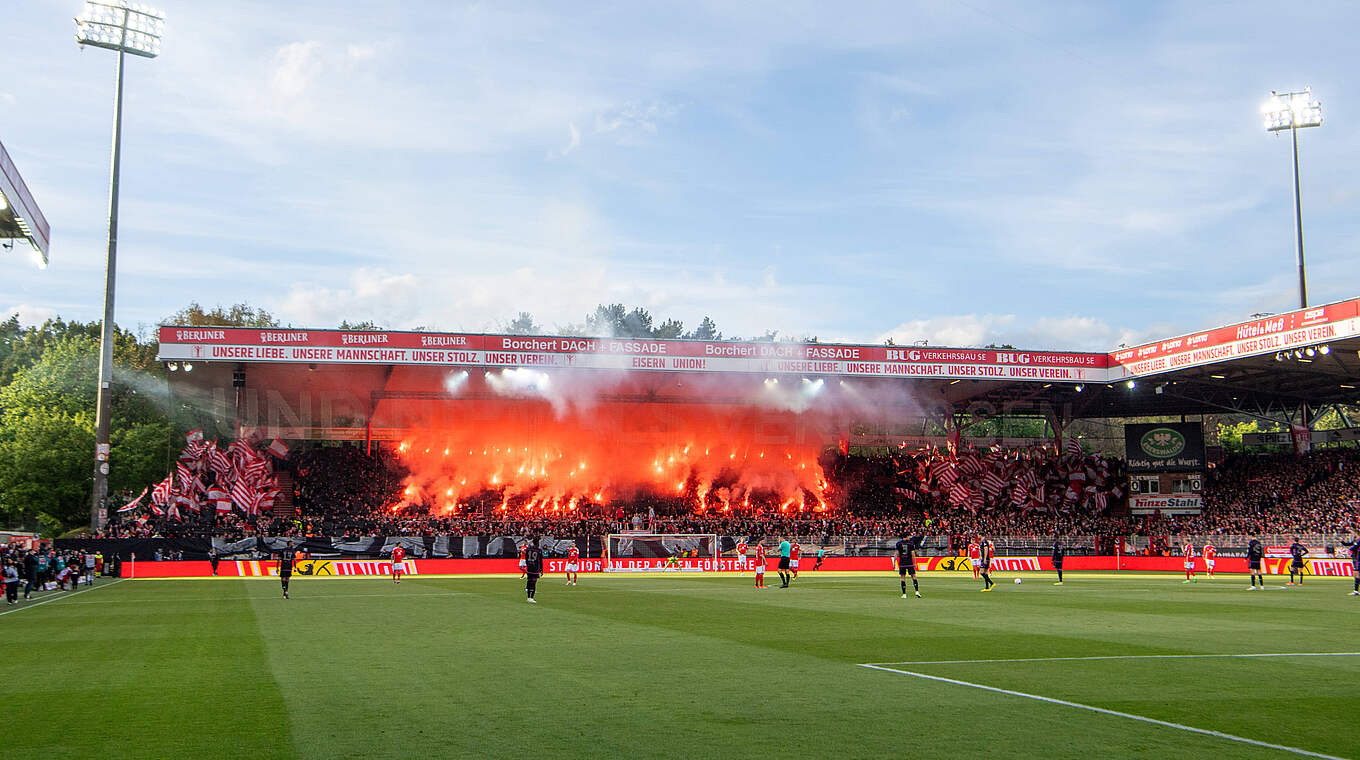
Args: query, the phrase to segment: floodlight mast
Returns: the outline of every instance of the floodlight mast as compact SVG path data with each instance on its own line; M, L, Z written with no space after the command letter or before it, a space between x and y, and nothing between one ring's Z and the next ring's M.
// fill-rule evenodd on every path
M1299 129L1320 126L1323 120L1320 101L1312 100L1310 86L1301 91L1282 92L1272 91L1271 97L1262 107L1267 131L1276 133L1288 129L1291 133L1293 153L1294 191L1296 222L1297 263L1298 268L1300 308L1307 308L1307 303L1301 211L1297 134Z
M111 382L113 377L114 316L123 82L125 53L154 59L160 52L160 42L164 29L164 15L159 11L122 0L88 0L76 22L76 40L82 47L87 45L116 51L118 55L116 70L104 308L100 342L100 355L95 434L95 456L90 523L92 530L99 530L107 519L107 505L110 441Z

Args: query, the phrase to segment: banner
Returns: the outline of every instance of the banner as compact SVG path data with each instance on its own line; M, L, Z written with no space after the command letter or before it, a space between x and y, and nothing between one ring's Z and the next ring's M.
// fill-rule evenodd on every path
M1205 466L1205 454L1201 422L1188 423L1170 423L1128 424L1124 426L1127 469L1132 473L1159 472L1186 472L1203 470Z
M1200 514L1203 504L1202 497L1197 494L1185 494L1181 495L1133 495L1128 499L1131 513L1137 515L1151 514L1155 512L1160 512L1164 514Z
M1216 363L1240 357L1279 352L1360 335L1360 298L1318 307L1310 307L1251 321L1163 340L1114 352L1110 356L1111 380L1155 374L1189 367Z
M1068 555L1064 564L1066 571L1103 571L1164 572L1171 578L1183 571L1183 557L1101 556ZM406 574L423 576L477 574L506 576L507 580L516 580L521 572L515 559L429 559L405 561ZM310 574L295 573L294 579L357 577L387 577L391 563L377 560L368 561L302 560L311 563ZM149 562L123 563L122 576L128 578L191 578L212 576L211 564L207 561ZM815 559L804 557L799 577L815 576L818 572L871 572L896 578L892 557L828 557L819 570L814 571ZM275 563L270 560L221 562L217 574L222 577L276 577ZM1048 557L996 557L992 566L993 572L1052 572L1052 564ZM920 557L917 562L918 572L970 572L970 567L967 557ZM1308 560L1309 573L1321 577L1349 577L1353 573L1350 559L1327 558ZM1244 558L1218 556L1215 574L1245 574L1248 566ZM720 572L752 575L751 562L740 565L735 559L725 558L720 561ZM1263 567L1268 575L1288 575L1288 559L1267 559ZM605 572L602 559L582 559L580 570L584 575ZM565 558L545 559L545 572L550 575L560 575L565 569ZM768 562L768 573L776 572L777 558ZM1203 560L1196 558L1196 570L1203 570ZM696 567L682 572L699 572Z
M291 330L215 327L161 327L158 359L162 361L225 361L400 364L503 368L570 368L714 373L802 374L858 376L967 378L1044 382L1104 382L1110 357L1105 353L1000 351L989 349L899 348L880 345L589 338L554 336L517 336L388 331Z

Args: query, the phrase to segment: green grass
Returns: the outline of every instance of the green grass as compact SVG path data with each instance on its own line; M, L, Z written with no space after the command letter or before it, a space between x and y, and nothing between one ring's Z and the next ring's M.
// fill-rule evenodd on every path
M970 577L922 575L923 599L900 599L896 576L804 576L789 590L754 591L749 577L583 577L580 587L566 589L556 575L540 584L539 605L525 604L520 580L510 578L410 578L397 587L381 579L295 579L292 600L280 600L276 580L124 581L0 616L0 704L8 718L0 744L3 757L195 758L480 757L939 757L964 753L981 757L1289 757L1288 753L1060 705L856 666L861 663L1179 654L1360 651L1360 598L1348 598L1349 579L1311 579L1304 587L1249 593L1237 577L1183 586L1173 577L1108 578L1073 574L1061 589L1038 575L983 595ZM1335 756L1360 758L1360 656L1268 659L1164 659L889 665L894 668L1076 702Z

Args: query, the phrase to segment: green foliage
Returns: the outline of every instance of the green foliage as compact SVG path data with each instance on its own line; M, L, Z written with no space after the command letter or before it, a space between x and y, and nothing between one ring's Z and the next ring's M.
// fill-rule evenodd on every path
M668 319L657 327L652 330L652 337L663 339L667 339L678 338L682 336L684 331L682 322L674 319Z
M87 520L92 480L96 394L98 378L98 341L84 326L56 321L34 329L25 339L25 348L41 348L35 360L27 361L0 391L0 511L12 518L38 517L51 531ZM154 348L140 344L125 331L117 331L115 342L115 374L111 398L110 491L139 489L165 473L170 426L159 399L164 396L165 375L154 359Z
M347 320L343 320L339 325L339 329L343 330L362 331L381 331L383 328L371 320L366 320L352 323Z
M525 335L539 334L542 330L541 326L535 321L531 314L521 311L506 327L506 332L510 334Z
M715 321L710 316L705 316L698 327L684 336L685 338L700 340L722 340L722 333L717 330Z
M1250 419L1236 422L1223 422L1218 425L1215 432L1220 446L1228 453L1237 453L1261 451L1262 447L1248 446L1243 443L1243 435L1248 433L1269 432L1279 432L1282 428L1276 425L1263 426L1259 419Z
M279 327L279 322L274 316L262 308L250 306L246 303L238 303L225 308L219 305L207 312L195 301L167 319L165 324L189 326L213 326L266 327Z

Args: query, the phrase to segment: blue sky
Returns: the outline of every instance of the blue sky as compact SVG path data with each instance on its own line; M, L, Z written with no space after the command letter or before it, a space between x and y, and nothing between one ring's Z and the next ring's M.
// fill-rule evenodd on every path
M1259 107L1270 90L1312 85L1328 123L1301 135L1301 165L1311 302L1360 296L1360 131L1360 55L1354 42L1360 11L1353 3L1169 2L1104 3L922 2L690 2L680 3L163 2L168 32L160 59L129 59L126 96L117 321L150 326L195 299L207 305L247 300L300 327L369 319L386 326L493 331L524 309L549 328L577 321L600 301L639 305L692 326L709 314L727 334L816 335L822 339L976 345L999 340L1029 347L1094 349L1219 324L1296 305L1290 143L1264 133ZM52 266L43 272L15 252L0 257L0 308L31 322L52 315L95 320L101 309L114 54L73 43L74 0L35 0L8 6L0 95L0 136L52 224Z

